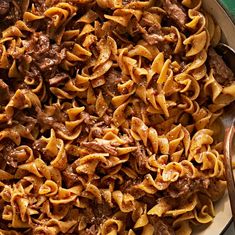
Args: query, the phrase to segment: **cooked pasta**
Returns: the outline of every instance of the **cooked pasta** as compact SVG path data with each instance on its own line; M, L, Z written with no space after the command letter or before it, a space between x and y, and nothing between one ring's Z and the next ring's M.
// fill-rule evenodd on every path
M160 1L142 0L33 0L13 1L2 0L0 7L0 151L0 234L7 235L33 234L38 235L74 234L85 235L161 235L166 234L191 235L193 226L210 223L215 216L214 203L222 197L226 188L223 150L221 140L217 138L215 125L223 113L225 107L235 100L235 88L234 75L213 48L220 41L221 31L214 18L201 8L201 0L164 0Z

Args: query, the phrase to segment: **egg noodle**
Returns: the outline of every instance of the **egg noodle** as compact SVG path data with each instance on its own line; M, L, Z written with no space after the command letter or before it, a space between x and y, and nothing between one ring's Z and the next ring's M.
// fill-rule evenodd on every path
M211 222L215 216L214 203L222 197L226 188L223 148L222 142L215 138L219 132L219 117L224 113L223 108L235 100L235 85L231 79L233 75L213 49L220 41L221 31L211 16L201 8L202 0L151 0L147 1L113 0L14 0L7 3L1 25L0 54L0 234L7 235L27 234L44 235L62 234L99 235L161 235L165 234L190 235L194 226Z

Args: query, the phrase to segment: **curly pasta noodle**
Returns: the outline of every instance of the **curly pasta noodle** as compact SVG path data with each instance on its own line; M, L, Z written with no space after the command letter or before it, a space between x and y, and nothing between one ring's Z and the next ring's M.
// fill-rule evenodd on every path
M132 235L191 234L193 226L210 223L215 215L214 203L222 197L226 187L224 172L224 160L222 144L215 136L214 127L226 106L235 100L235 85L231 71L213 49L220 40L221 32L219 27L211 16L201 8L201 0L164 0L160 1L104 0L73 0L69 1L51 0L21 0L4 1L0 9L0 17L6 23L0 24L0 173L0 235L38 234L53 235L59 234L102 235Z

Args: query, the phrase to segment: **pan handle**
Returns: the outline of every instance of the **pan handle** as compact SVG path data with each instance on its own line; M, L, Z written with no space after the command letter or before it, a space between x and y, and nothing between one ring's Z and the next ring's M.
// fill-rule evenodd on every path
M234 225L235 227L235 184L233 172L232 163L232 154L233 154L232 150L232 146L234 139L235 130L234 123L233 123L230 128L227 128L226 130L224 144L225 165L225 169L227 182L227 187L229 195L232 213Z

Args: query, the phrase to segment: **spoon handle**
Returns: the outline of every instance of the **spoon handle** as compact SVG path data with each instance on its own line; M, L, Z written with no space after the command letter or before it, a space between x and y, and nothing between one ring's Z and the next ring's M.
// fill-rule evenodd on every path
M224 143L224 147L225 151L224 150L225 160L225 169L227 182L227 186L229 195L232 213L234 225L235 227L235 184L232 166L232 153L233 153L232 149L232 145L235 131L234 122L229 129L228 127L226 130Z

